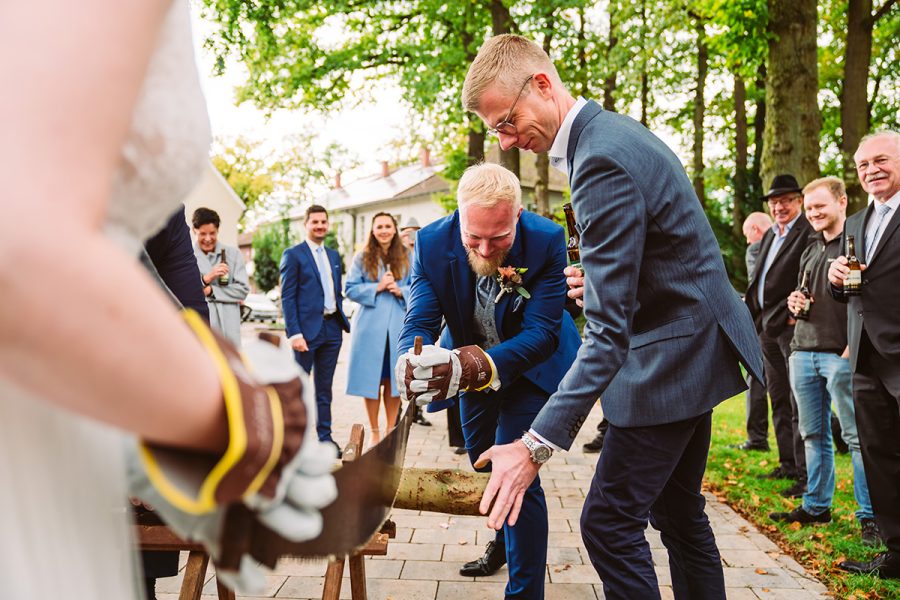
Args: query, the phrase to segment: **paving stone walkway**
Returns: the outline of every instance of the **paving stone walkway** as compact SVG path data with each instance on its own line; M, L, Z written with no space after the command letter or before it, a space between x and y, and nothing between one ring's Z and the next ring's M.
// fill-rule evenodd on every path
M462 517L395 509L392 516L397 525L397 537L390 541L388 555L366 558L368 598L374 600L502 600L507 573L506 567L490 578L469 578L458 575L460 564L480 556L493 535L481 517ZM597 455L582 454L580 447L594 436L600 416L597 409L586 422L570 452L554 456L541 472L549 510L549 549L546 576L546 600L603 600L601 581L591 565L579 534L579 518L583 500L594 472ZM707 509L722 557L729 600L779 599L802 600L830 597L823 585L747 521L709 493ZM284 558L270 577L263 598L302 599L321 599L326 562ZM433 427L412 425L405 466L440 468L469 468L468 458L455 455L447 444L446 419L442 414L430 417ZM362 399L345 395L348 339L347 336L336 374L334 407L335 437L343 445L354 422L367 423ZM667 554L658 533L651 528L647 531L663 599L673 598ZM176 600L181 581L180 577L158 580L158 600ZM202 600L215 599L215 584L210 571ZM351 599L349 579L344 578L341 599Z

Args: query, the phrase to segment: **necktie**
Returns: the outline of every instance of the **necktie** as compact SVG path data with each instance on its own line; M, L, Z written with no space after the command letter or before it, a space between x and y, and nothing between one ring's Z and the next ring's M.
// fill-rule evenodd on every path
M336 308L334 289L331 271L328 265L324 248L320 246L316 250L316 260L319 272L325 300L324 303L324 309L326 313L330 313L335 312Z
M870 233L866 240L866 263L869 263L874 255L875 248L878 241L880 231L885 222L885 218L891 207L885 203L876 206L875 212L877 213L874 225L869 229Z

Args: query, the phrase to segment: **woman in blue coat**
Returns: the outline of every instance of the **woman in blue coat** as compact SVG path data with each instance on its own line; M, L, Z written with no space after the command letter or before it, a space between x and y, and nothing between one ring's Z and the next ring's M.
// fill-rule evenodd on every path
M346 282L345 295L360 306L354 315L351 330L351 342L347 394L364 397L370 425L373 445L381 439L378 416L382 396L384 401L388 430L396 423L400 404L393 367L398 358L396 349L406 310L405 296L409 283L411 267L411 258L398 233L396 223L392 215L380 211L373 218L371 231L365 248L355 256Z

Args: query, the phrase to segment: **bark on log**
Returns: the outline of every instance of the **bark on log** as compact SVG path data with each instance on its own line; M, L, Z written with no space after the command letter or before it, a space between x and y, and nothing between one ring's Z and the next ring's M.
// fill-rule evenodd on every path
M482 496L491 474L448 469L436 469L404 468L402 474L396 498L393 504L394 508L416 510L458 515L480 515L478 508Z

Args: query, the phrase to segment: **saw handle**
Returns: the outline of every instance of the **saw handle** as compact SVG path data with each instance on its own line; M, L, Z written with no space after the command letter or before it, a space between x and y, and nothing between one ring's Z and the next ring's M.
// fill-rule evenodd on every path
M422 336L415 336L414 341L413 354L420 355L422 351L423 345L423 340Z

